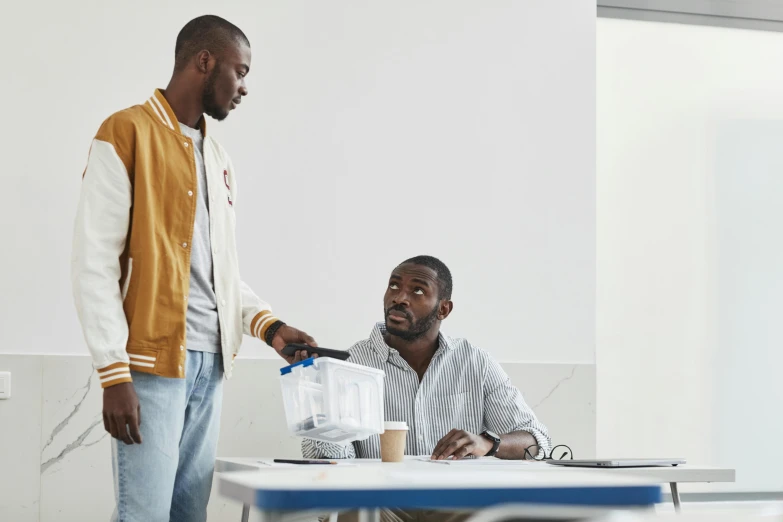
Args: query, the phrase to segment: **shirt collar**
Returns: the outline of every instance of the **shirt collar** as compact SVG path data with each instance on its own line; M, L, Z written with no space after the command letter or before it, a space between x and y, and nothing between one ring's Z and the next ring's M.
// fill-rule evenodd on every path
M387 360L391 357L392 353L398 353L395 349L391 348L385 341L384 336L386 332L385 323L380 322L376 324L371 332L369 340L374 350L386 360ZM439 346L438 351L445 350L450 351L454 349L454 347L450 339L441 332L439 332Z

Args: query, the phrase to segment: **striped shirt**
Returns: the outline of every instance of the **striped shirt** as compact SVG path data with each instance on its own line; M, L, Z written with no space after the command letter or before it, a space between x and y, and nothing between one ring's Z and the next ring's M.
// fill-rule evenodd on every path
M486 352L463 339L455 339L439 334L439 345L420 383L417 374L395 349L388 346L384 340L385 324L378 323L367 340L360 341L350 349L351 362L383 370L385 374L384 387L385 421L405 421L409 427L405 454L421 456L430 455L439 441L452 429L460 429L477 435L487 430L500 434L522 431L532 433L541 449L549 452L551 443L546 427L539 422L499 364ZM304 458L380 458L380 443L378 434L366 440L358 441L346 446L305 439L301 445Z

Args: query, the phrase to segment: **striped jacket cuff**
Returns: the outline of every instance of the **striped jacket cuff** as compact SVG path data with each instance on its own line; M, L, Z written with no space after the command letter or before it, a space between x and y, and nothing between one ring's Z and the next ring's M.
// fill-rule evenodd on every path
M263 340L265 339L266 333L270 326L281 320L267 310L263 310L256 315L251 322L250 330L253 336Z
M99 369L97 371L102 388L106 388L112 386L123 383L132 382L129 366L128 363L118 362Z

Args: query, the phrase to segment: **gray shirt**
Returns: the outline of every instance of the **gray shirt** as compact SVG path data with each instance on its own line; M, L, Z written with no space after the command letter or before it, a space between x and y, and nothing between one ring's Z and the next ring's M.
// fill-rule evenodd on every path
M211 252L210 229L207 180L203 156L203 136L200 129L193 129L181 123L180 128L183 134L192 140L197 174L197 189L192 196L197 197L195 221L191 246L190 280L187 317L187 349L204 352L221 353L220 331L216 297L214 287L213 264Z
M487 429L501 435L517 431L527 431L533 435L541 449L549 452L551 443L546 427L540 422L499 364L486 352L463 339L455 339L439 334L439 346L421 382L417 374L395 349L388 346L384 339L385 325L379 322L372 331L369 339L359 342L350 349L350 361L385 371L384 388L385 421L406 421L409 428L404 454L420 456L430 455L441 438L453 429L460 429L478 435ZM378 434L366 440L354 442L347 447L305 439L301 445L304 458L380 458L380 443Z

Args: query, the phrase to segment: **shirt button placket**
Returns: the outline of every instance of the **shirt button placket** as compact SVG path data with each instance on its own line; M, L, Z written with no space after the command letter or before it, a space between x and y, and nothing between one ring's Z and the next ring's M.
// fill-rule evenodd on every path
M421 395L417 392L415 396L414 407L414 427L417 434L416 439L414 442L416 446L418 454L422 454L424 449L424 440L422 428L420 421L419 423L420 415L419 407Z

